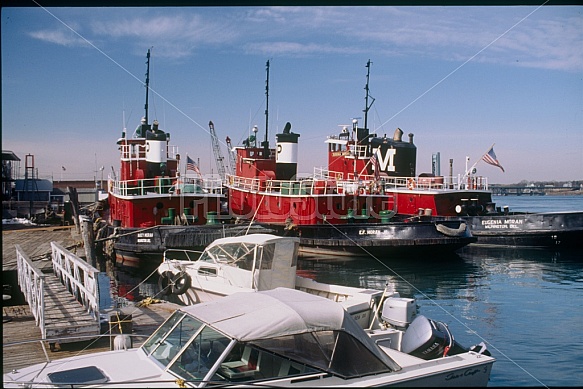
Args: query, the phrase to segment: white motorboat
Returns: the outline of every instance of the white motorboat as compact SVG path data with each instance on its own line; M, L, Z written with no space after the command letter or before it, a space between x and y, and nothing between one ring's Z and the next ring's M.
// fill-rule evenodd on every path
M398 298L399 294L393 290L379 290L321 283L311 279L297 275L297 263L300 239L295 237L283 237L270 234L251 234L247 235L217 239L207 247L202 253L190 250L171 249L165 250L163 263L158 267L160 289L163 294L176 296L185 306L209 301L238 292L245 291L249 292L268 290L280 287L290 288L325 297L339 303L365 328L379 325L377 318L381 300L390 297ZM415 305L413 299L403 299L403 304L408 304L415 314Z
M255 386L325 387L346 386L486 386L495 360L487 351L467 351L454 346L447 327L418 315L405 331L387 326L383 329L365 330L340 305L325 298L289 288L277 288L253 293L237 293L209 302L186 306L174 312L140 348L112 351L68 358L25 368L3 375L4 387L45 387L66 386L149 387Z

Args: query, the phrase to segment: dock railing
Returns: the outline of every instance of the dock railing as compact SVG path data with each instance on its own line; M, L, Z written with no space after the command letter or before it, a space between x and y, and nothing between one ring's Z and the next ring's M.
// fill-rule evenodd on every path
M106 286L109 293L109 277L55 242L51 242L53 271L67 289L86 309L96 320L99 320L100 304L100 283L102 288ZM107 285L103 285L105 280Z
M18 282L28 304L29 304L31 312L35 319L36 324L41 330L45 328L44 323L44 283L45 275L38 269L33 266L32 262L24 252L19 245L15 245L16 251L18 275Z
M112 303L110 291L110 280L106 273L101 272L55 242L51 242L53 273L50 277L56 276L66 291L73 296L96 323L99 328L100 311L110 308ZM46 314L45 297L49 289L47 275L37 268L24 252L19 245L15 245L16 250L18 274L18 282L37 325L40 329L43 337L47 337L47 327Z

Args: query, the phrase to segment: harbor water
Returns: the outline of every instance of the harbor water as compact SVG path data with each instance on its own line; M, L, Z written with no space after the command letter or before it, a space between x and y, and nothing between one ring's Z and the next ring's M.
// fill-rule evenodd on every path
M580 386L583 381L583 250L520 249L507 247L482 247L470 245L452 254L441 256L386 258L363 257L338 260L324 257L302 258L298 263L298 273L321 282L379 289L387 285L400 293L402 297L416 298L420 314L447 324L460 344L468 346L484 341L496 359L488 386L549 386ZM583 211L583 196L493 196L497 206L508 206L513 211ZM151 277L133 292L131 299L155 295L157 277ZM131 281L131 277L118 272L120 285ZM129 283L124 290L131 290Z

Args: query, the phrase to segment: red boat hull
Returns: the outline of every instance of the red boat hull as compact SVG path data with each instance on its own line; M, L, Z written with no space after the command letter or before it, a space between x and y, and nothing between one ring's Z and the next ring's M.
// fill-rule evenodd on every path
M112 221L118 220L120 225L124 227L150 227L155 225L172 224L177 224L174 219L178 216L179 220L186 212L193 224L205 224L207 221L207 216L209 212L219 212L221 208L221 196L205 194L203 195L167 195L163 197L155 196L141 196L129 199L117 197L111 193L109 195L110 217Z

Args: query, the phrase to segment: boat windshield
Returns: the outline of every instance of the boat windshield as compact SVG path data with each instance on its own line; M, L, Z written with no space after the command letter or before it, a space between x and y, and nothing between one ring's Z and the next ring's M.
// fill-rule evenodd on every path
M247 270L252 270L255 266L256 259L262 260L260 259L266 255L261 255L264 251L268 253L273 253L275 244L267 244L263 246L254 243L242 242L235 243L231 243L218 245L208 248L201 256L199 260L209 262L226 264ZM263 260L268 262L264 265L262 261L262 268L267 265L269 269L271 265L272 256L269 258Z
M186 380L202 380L231 341L231 339L223 335L190 316L186 315L182 312L176 311L144 344L142 348L148 355L158 361L164 368L169 370Z

